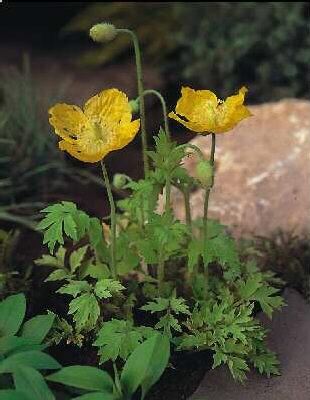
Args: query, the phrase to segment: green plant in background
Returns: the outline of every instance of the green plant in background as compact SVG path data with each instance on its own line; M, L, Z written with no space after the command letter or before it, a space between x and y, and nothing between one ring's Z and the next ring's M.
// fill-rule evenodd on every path
M4 291L9 280L13 275L17 273L16 271L12 270L12 253L18 239L19 233L18 231L12 232L7 232L0 229L0 293Z
M191 11L187 10L186 26L182 32L178 42L183 48L180 58L182 74L179 78L196 82L204 86L211 87L224 93L228 93L235 87L245 83L251 88L252 101L261 102L276 100L283 97L309 97L309 90L305 84L309 78L309 71L308 67L310 59L307 13L310 6L305 2L268 2L264 3L254 2L219 2L217 3L196 4ZM180 67L176 62L171 68L171 73L176 72Z
M170 346L168 338L159 334L154 335L136 348L125 364L120 374L114 363L115 381L110 377L108 373L95 367L75 365L62 368L56 360L44 351L48 347L44 343L54 322L55 315L51 312L44 315L38 315L23 323L26 310L26 299L22 293L8 297L0 303L0 396L2 400L56 400L56 398L67 399L72 398L70 394L76 394L76 387L81 396L74 396L74 399L120 400L130 400L141 386L141 400L143 400L152 385L159 379L167 365L170 353ZM45 381L61 383L70 387L67 391L51 390ZM46 371L59 370L54 373L46 376ZM85 391L90 391L89 395Z
M164 58L168 54L174 49L174 40L167 40L172 30L178 30L182 25L181 21L178 17L177 9L169 4L144 3L144 4L117 2L103 4L97 3L92 3L85 8L81 13L73 18L62 30L61 34L70 34L80 32L88 32L90 28L100 20L107 20L112 21L115 26L127 27L136 31L140 42L145 51L146 56L159 64ZM125 36L118 35L112 43L106 43L104 47L100 48L95 48L86 52L79 59L79 64L89 66L102 65L127 52L131 45ZM138 12L137 6L141 12Z
M114 381L106 372L97 368L89 366L73 366L65 367L59 371L47 377L48 381L56 382L72 387L85 390L90 390L89 394L84 394L73 399L88 400L130 400L135 393L140 393L140 399L143 400L151 387L155 384L162 374L168 363L170 354L170 347L169 340L165 335L156 334L139 345L135 349L127 360L122 369L120 374L114 362L114 369L115 377Z
M255 258L261 270L266 270L270 269L280 277L291 287L295 288L304 295L307 300L310 301L310 237L306 234L298 236L292 233L280 231L275 231L271 237L255 237L250 240L242 240L240 244L240 250L244 257L248 260Z
M8 232L0 229L0 298L6 297L8 294L13 293L19 292L20 290L27 291L29 288L30 277L32 269L32 266L28 266L25 270L21 270L14 265L14 254L15 254L20 232L17 230Z
M112 363L115 371L115 383L112 395L130 399L138 386L142 386L141 399L155 381L151 377L159 377L167 364L171 352L186 351L193 352L209 349L213 355L213 368L225 363L236 380L244 381L250 364L266 375L279 374L277 357L265 346L266 331L252 312L257 303L268 317L283 306L283 299L272 285L276 280L273 273L260 271L254 261L242 261L235 240L227 234L224 226L208 217L208 201L215 180L214 165L216 146L216 135L228 132L241 121L251 115L244 102L247 89L243 86L237 94L220 101L212 91L183 88L174 112L167 114L164 98L154 90L143 90L140 48L135 34L127 29L119 29L108 23L94 25L90 32L91 37L98 42L114 41L119 35L130 37L134 44L137 67L138 98L130 102L125 94L116 89L106 89L89 99L82 109L76 105L57 104L49 110L51 123L60 139L59 147L83 162L100 162L110 205L110 226L78 209L74 203L65 201L51 205L42 210L44 216L37 228L44 233L43 243L48 245L49 252L36 261L37 265L50 266L52 270L45 281L59 281L61 285L57 292L68 296L67 334L56 340L61 340L75 333L79 345L90 341L97 349L101 364ZM104 159L108 153L126 146L137 134L141 124L142 135L145 134L145 111L143 99L146 94L154 94L160 98L163 107L164 127L155 138L155 149L149 152L147 142L143 141L144 178L134 182L130 177L117 175L114 180L118 188L130 190L131 195L115 204ZM199 148L191 144L178 145L171 141L167 116L178 121L192 131L211 138L210 159L206 159ZM194 220L191 215L188 193L193 186L204 188L205 194L204 217ZM171 187L179 189L184 195L186 222L175 220L171 202ZM79 380L70 368L53 375L48 379L79 387ZM199 158L198 179L191 177L181 163L185 157L193 153ZM136 354L143 354L160 373L151 372L143 363L146 359ZM158 337L166 344L155 355L154 347ZM104 390L103 386L97 387L92 379L83 389ZM132 103L141 118L132 120ZM110 383L101 383L109 393L112 389L112 381L107 378ZM118 379L117 364L123 365L123 372ZM101 398L99 393L82 398ZM65 244L69 241L74 245L69 251Z
M136 30L145 50L145 55L150 64L158 66L168 82L178 84L179 81L191 82L198 86L211 87L216 91L227 94L244 83L251 87L251 101L256 102L275 100L286 96L309 97L309 91L307 83L310 79L308 66L310 61L308 22L309 5L305 2L220 2L190 3L180 2L139 4L141 3L117 3L94 3L88 6L64 28L65 32L87 31L99 19L112 21L115 26L125 26ZM124 37L119 36L116 41L98 50L92 50L81 56L79 62L85 65L100 65L115 59L118 55L127 54L129 44Z
M0 398L4 400L16 399L23 400L53 400L54 396L45 381L41 371L44 370L53 370L61 368L60 364L43 350L47 347L43 342L51 327L55 316L51 313L44 315L39 315L23 323L26 310L26 300L24 294L16 294L8 297L0 303Z
M25 54L23 61L23 67L21 72L13 68L4 69L0 76L0 90L1 96L0 111L1 115L0 130L0 161L1 165L0 172L0 185L1 189L0 202L0 219L19 223L30 228L35 228L35 216L29 214L29 210L41 208L43 203L37 201L42 188L55 188L63 183L64 178L61 174L65 167L64 157L55 150L55 142L53 136L47 134L50 130L46 119L42 114L47 102L55 101L56 96L46 99L39 95L39 90L31 75L29 59ZM53 179L49 179L48 187L46 182L53 172ZM55 179L55 170L58 174Z

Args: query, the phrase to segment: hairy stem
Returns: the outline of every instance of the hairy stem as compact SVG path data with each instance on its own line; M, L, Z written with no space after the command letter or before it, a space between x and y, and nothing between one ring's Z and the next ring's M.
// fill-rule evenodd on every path
M171 187L170 174L167 173L166 178L165 195L165 212L168 213L170 212L170 208L171 206L170 202L171 196Z
M190 230L191 232L192 230L191 211L190 204L190 193L189 186L185 184L183 192L185 209L186 219L186 223Z
M158 265L157 275L158 283L158 289L159 297L162 293L163 289L164 276L165 274L164 267L164 261L160 261Z
M164 122L165 131L169 141L170 141L171 137L170 132L168 120L166 103L163 96L156 90L152 89L151 89L144 90L143 95L144 96L150 94L152 94L158 97L161 103L163 112Z
M207 228L208 212L208 208L210 192L213 186L214 180L214 175L213 173L211 185L206 189L204 205L203 229L204 241L204 246L206 245L207 239ZM209 161L212 167L214 166L215 147L216 143L216 137L214 133L212 133L212 140L210 157Z
M133 42L135 54L136 70L137 77L138 93L140 100L139 104L140 110L141 123L142 143L143 154L144 170L144 174L147 178L149 171L149 162L147 154L148 145L147 142L146 124L145 109L145 105L143 93L144 92L143 77L141 57L141 53L138 39L135 33L128 29L117 29L117 32L129 34Z
M111 186L108 175L105 165L101 159L101 167L105 184L107 191L110 206L111 226L111 263L110 268L114 279L117 279L116 258L115 256L116 234L116 214L115 205L112 193Z
M164 120L165 134L166 134L169 141L171 140L168 120L167 113L167 109L165 101L163 97L157 90L150 89L143 91L143 96L147 95L148 94L152 94L158 97L161 103L162 107ZM171 175L167 174L166 179L166 184L165 191L166 195L165 206L165 212L169 212L170 208L171 188L171 183L170 176Z

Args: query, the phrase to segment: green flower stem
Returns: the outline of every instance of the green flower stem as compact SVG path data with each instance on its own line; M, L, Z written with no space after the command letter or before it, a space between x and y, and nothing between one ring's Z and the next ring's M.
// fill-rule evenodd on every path
M162 293L163 289L164 276L165 274L164 267L164 261L160 261L158 265L157 275L158 283L158 291L159 297Z
M190 192L189 187L187 184L184 188L183 192L185 209L186 219L186 223L190 230L191 232L192 230L191 211L190 204Z
M117 279L116 259L115 255L116 235L116 214L115 205L112 193L111 186L105 165L102 160L100 161L101 165L102 171L107 192L110 205L111 227L111 264L110 266L112 274L114 279Z
M141 53L138 39L135 33L128 29L117 29L117 33L124 33L130 35L133 42L135 54L136 68L138 89L138 93L140 100L140 112L141 122L142 142L143 154L144 170L144 174L147 178L149 171L149 162L147 154L148 145L147 144L146 122L145 111L145 104L143 94L144 90L143 83L143 78L141 58Z
M207 228L208 212L208 208L210 192L213 186L214 182L214 173L213 171L212 181L211 185L206 189L204 205L204 212L203 223L204 233L203 231L204 237L204 245L206 245L207 237ZM212 133L212 140L210 157L209 161L212 167L214 167L215 146L216 144L216 137L214 133Z
M123 398L123 395L120 381L119 374L117 368L117 367L114 361L113 362L114 378L115 383L115 387L117 391L119 396L121 396L118 398Z
M168 120L167 109L166 103L163 96L156 90L152 89L148 89L143 91L143 96L150 94L152 94L158 97L161 103L163 112L164 122L165 131L167 136L170 142L171 138Z
M190 229L192 231L191 214L190 204L189 197L189 187L187 186L188 187L184 187L182 191L183 191L184 200L186 216L186 222ZM205 159L204 155L198 146L188 143L179 146L181 147L188 148L194 150L195 154L196 153L200 160L205 161Z
M170 174L167 173L166 176L165 197L165 211L166 213L170 212L170 208L171 190L171 185Z
M163 96L156 90L152 89L148 89L143 92L143 96L150 94L154 95L158 97L161 103L163 112L164 122L165 132L169 141L171 140L169 125L168 120L166 103ZM171 187L171 182L169 174L167 174L166 179L166 195L165 208L165 212L169 212L170 210ZM140 96L139 99L140 101Z

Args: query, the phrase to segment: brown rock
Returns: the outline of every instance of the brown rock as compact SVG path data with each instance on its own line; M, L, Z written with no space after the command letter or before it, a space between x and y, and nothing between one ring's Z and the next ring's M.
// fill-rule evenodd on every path
M276 229L291 230L298 234L310 231L310 102L292 99L272 103L249 107L253 114L251 118L243 121L231 132L216 136L216 145L215 164L216 170L215 183L211 193L209 205L209 217L218 219L223 223L233 228L234 234L239 235L254 234L267 235ZM202 216L204 194L201 189L191 195L192 217ZM199 146L205 155L209 157L210 145L210 137L197 136L191 142ZM178 219L184 219L183 201L181 195L174 191L174 205ZM193 176L197 160L194 155L184 162L190 172Z

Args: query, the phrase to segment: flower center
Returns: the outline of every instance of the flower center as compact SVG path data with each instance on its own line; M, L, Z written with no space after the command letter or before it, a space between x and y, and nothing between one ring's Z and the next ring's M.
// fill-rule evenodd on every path
M98 140L103 143L106 143L107 141L107 129L105 129L103 125L96 119L93 119L92 122L94 135L96 140Z

